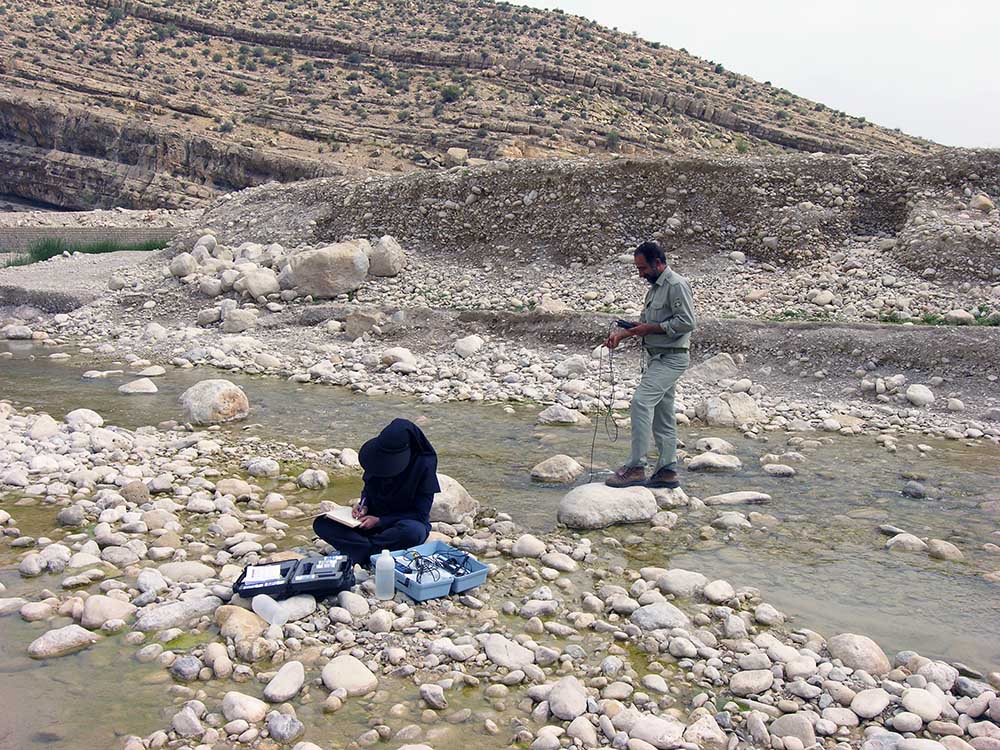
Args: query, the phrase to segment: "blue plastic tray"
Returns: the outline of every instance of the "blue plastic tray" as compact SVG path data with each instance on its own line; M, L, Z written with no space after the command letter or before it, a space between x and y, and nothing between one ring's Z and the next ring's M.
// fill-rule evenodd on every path
M417 582L409 581L400 571L395 571L396 589L403 592L416 601L423 601L469 590L482 584L487 579L488 567L469 555L467 565L470 570L468 574L439 581L432 580ZM467 554L441 541L436 541L389 553L395 557L411 552L416 552L422 555L430 555L441 552L457 555ZM378 555L371 555L372 565L376 563Z

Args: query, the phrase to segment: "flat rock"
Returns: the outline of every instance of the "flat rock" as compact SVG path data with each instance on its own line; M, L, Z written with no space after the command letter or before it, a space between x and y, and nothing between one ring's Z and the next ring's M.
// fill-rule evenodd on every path
M44 659L62 656L76 652L86 648L100 640L100 636L76 624L72 624L48 631L34 640L28 647L28 655L35 659Z
M209 596L200 598L159 605L154 608L150 605L141 610L134 627L137 631L146 632L156 631L186 625L192 620L205 615L212 614L223 602L217 597Z
M534 663L535 659L534 653L527 648L499 634L491 634L485 644L485 652L490 661L497 665L511 670L524 668Z
M703 502L707 505L713 506L724 505L750 505L765 504L771 502L771 496L765 493L753 491L736 491L707 497Z

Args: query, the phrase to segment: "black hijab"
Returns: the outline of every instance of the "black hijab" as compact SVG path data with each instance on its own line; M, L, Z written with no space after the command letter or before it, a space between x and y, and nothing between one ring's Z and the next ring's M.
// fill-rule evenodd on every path
M368 506L374 508L390 506L398 507L408 505L419 495L433 495L441 490L437 478L437 454L427 437L417 425L406 419L396 418L382 432L381 434L398 436L405 434L409 441L410 451L410 461L399 474L389 477L376 477L367 470L363 473L364 490Z

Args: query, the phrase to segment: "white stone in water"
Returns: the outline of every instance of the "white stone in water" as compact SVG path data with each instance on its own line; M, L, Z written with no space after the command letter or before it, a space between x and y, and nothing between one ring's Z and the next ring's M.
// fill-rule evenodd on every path
M110 620L125 620L135 612L136 607L130 603L103 595L92 595L85 600L81 621L84 628L100 628Z
M727 505L765 504L770 502L771 496L765 493L753 491L737 491L706 497L703 502L708 506Z
M535 658L533 652L517 643L499 634L491 634L486 641L484 649L487 656L494 664L509 669L522 669L534 663Z
M717 437L706 437L698 440L695 444L695 449L700 452L712 452L722 454L731 454L735 452L735 446L728 441Z
M223 714L228 721L244 720L252 724L262 722L268 710L268 704L257 698L235 691L229 691L224 695L222 706Z
M329 477L326 471L313 469L307 469L300 474L296 480L299 486L308 489L319 489L326 488L329 484Z
M796 470L792 467L784 464L774 463L763 465L764 473L770 476L785 478L795 476Z
M889 539L885 544L886 549L898 551L917 552L921 552L927 550L927 544L914 535L907 533L900 533Z
M522 557L539 558L545 553L546 549L545 543L536 537L530 534L522 534L515 542L511 550L512 557Z
M304 667L300 661L289 661L284 664L264 689L263 693L265 700L274 703L281 703L289 700L297 694L304 684L305 676Z
M348 654L342 654L335 657L323 668L321 675L324 684L331 692L342 688L350 696L364 695L373 691L378 687L378 678L370 671L366 665L356 658Z
M688 471L737 471L742 468L742 462L737 456L711 452L707 452L694 457L687 465Z
M211 424L224 423L244 419L249 415L250 409L249 401L242 389L229 381L222 379L208 379L200 382L189 388L178 398L185 412L185 420L195 424Z
M871 639L865 636L849 633L843 633L830 638L827 643L827 647L832 657L839 660L846 666L852 669L861 669L875 676L883 676L890 671L891 665L883 650Z
M118 388L119 393L127 395L134 394L154 394L158 392L158 388L152 380L148 378L142 378L123 385Z
M931 539L927 544L928 553L931 558L943 560L962 560L964 557L963 553L953 544L944 540L936 539Z
M645 487L611 488L602 483L595 482L577 487L566 494L560 502L558 513L559 522L573 529L590 529L603 528L615 524L648 521L660 511L655 496Z
M550 483L568 483L573 481L585 471L584 467L571 457L563 454L558 454L537 464L531 470L531 477L538 481Z
M256 477L272 478L277 477L280 473L280 465L276 460L265 457L253 457L248 460L246 464L247 473L251 476Z
M560 404L555 404L540 412L537 418L537 423L545 425L582 424L590 424L590 419L576 410L570 409Z
M72 624L56 629L50 630L37 638L28 646L28 655L36 659L44 659L57 657L73 653L86 648L100 640L102 637L78 625Z

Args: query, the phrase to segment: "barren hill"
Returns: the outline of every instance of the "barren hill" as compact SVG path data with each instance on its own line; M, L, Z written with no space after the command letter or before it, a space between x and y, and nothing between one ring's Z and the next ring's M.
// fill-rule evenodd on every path
M651 156L675 153L736 152L763 155L785 151L924 153L938 149L935 144L865 122L686 53L615 31L579 17L478 0L335 0L225 0L183 4L168 0L70 0L0 0L0 193L71 208L117 205L132 207L187 207L223 192L272 180L287 181L372 170L397 171L441 167L471 159L559 157L616 153Z

